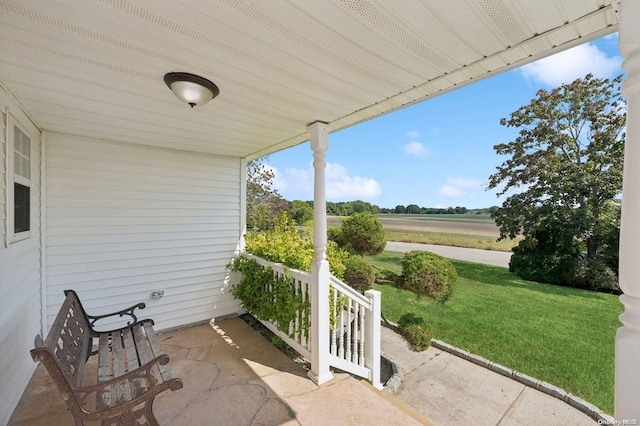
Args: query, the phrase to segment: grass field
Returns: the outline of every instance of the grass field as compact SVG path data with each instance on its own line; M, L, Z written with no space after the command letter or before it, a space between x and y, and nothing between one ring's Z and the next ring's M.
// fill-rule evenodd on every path
M623 309L616 296L570 288L524 281L509 273L508 269L452 260L460 277L455 295L446 304L436 304L425 298L417 298L414 294L389 285L376 285L382 293L382 308L384 317L396 323L403 314L412 313L423 318L432 329L434 337L498 363L555 385L594 404L608 413L613 413L614 349L615 332L620 325L618 318ZM378 267L400 272L401 253L384 252L370 258Z
M402 217L420 220L430 220L453 221L459 221L478 220L483 221L492 220L491 215L487 214L476 215L464 214L404 214L400 215L396 214L378 214L377 217L382 218L395 218Z
M519 240L507 240L497 241L497 237L483 235L463 234L444 232L435 232L415 230L391 229L385 228L385 234L388 241L394 241L416 243L431 244L448 246L472 248L501 251L510 251L516 245Z
M419 243L502 251L510 251L521 239L496 241L499 236L499 230L489 215L402 215L377 215L384 227L387 240L393 241ZM344 218L330 215L327 219L330 227L339 225Z

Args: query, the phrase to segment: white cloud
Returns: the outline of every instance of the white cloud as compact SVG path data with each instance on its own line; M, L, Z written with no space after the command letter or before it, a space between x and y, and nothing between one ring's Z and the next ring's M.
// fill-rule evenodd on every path
M376 179L357 176L350 176L348 170L342 165L335 163L327 163L325 174L326 180L326 199L333 201L351 201L357 199L370 200L380 197L383 193L382 188ZM312 165L307 169L287 168L281 173L275 169L274 187L278 190L283 197L290 200L294 199L313 200L314 172Z
M420 137L420 133L418 131L414 130L407 132L406 137L410 139L415 139L419 137Z
M272 168L274 175L273 185L276 190L287 199L312 199L313 195L313 169L286 168L282 174L278 169Z
M440 187L438 191L438 196L445 198L470 198L467 192L468 190L481 189L482 183L479 179L456 177L458 178L448 177L447 180L447 184Z
M465 195L465 192L460 189L453 186L447 185L443 185L438 191L438 195L445 198L459 198Z
M412 141L404 147L404 151L409 154L418 157L423 157L429 155L430 151L428 151L430 150L420 143L416 141Z
M357 176L351 177L345 167L336 163L327 163L326 176L326 193L327 199L343 200L347 200L361 199L365 200L377 198L382 195L382 189L379 183L375 179Z
M463 178L459 177L455 178L448 177L446 182L455 187L460 188L468 189L473 188L477 188L481 187L482 183L480 180L471 178L472 179Z
M594 44L583 44L524 66L519 69L525 79L538 83L542 83L550 87L556 87L565 83L569 83L590 73L599 78L608 78L615 77L620 72L622 57L609 57Z

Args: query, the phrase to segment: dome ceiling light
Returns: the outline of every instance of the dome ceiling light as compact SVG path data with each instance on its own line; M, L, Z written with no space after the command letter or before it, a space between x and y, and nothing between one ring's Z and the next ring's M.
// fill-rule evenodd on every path
M212 82L202 77L193 74L180 72L171 72L164 75L164 80L167 85L179 99L190 105L192 108L197 105L204 105L219 94L219 88Z

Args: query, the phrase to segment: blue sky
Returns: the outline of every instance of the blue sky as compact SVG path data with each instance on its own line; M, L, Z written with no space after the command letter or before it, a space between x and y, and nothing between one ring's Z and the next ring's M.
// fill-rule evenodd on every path
M581 77L590 72L599 77L613 78L622 72L616 34L574 48L525 66L515 69L355 126L331 134L327 153L326 190L327 201L351 201L360 199L382 207L392 208L398 205L416 204L422 207L435 207L464 206L468 208L479 208L502 204L505 197L497 198L496 191L486 191L487 179L507 157L495 155L493 145L512 141L517 135L517 129L501 126L499 121L530 101L541 87L548 90ZM300 145L270 155L266 165L275 171L274 186L286 200L313 200L313 178L312 153L308 141Z

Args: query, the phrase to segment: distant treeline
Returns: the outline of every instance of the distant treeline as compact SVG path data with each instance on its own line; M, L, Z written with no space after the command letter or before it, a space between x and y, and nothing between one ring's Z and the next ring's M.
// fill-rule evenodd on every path
M479 214L491 214L497 210L499 206L494 206L487 208L469 209L466 207L460 206L444 208L435 208L421 207L415 204L403 205L399 205L394 208L382 208L374 204L359 200L346 202L326 202L326 210L328 215L343 216L349 216L355 213L366 212L374 214ZM305 201L309 206L313 208L313 201Z

